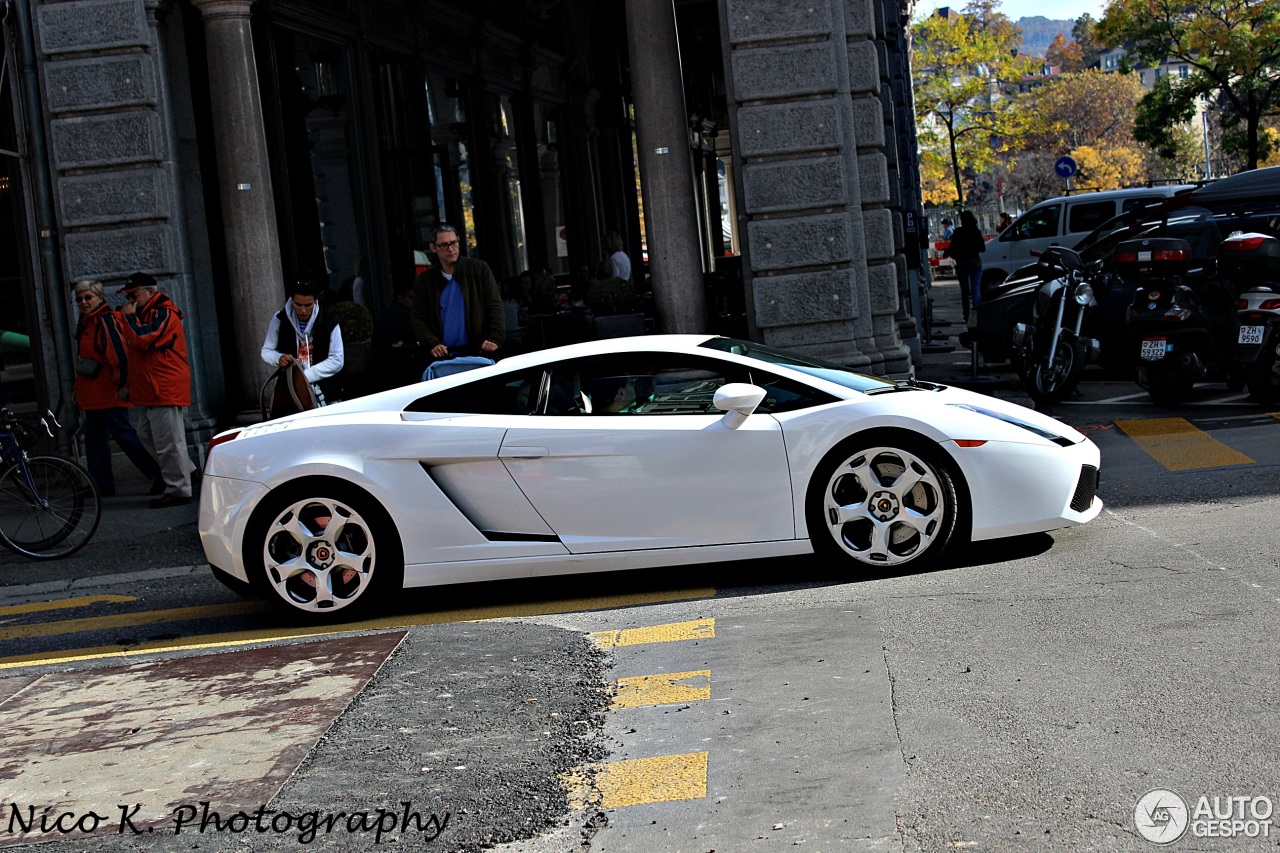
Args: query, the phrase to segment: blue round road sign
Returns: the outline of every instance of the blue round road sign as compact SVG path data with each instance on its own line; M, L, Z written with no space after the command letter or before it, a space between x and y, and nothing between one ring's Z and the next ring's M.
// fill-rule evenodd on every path
M1055 163L1054 169L1058 176L1065 179L1071 177L1076 174L1078 170L1078 166L1075 160L1069 156L1061 156Z

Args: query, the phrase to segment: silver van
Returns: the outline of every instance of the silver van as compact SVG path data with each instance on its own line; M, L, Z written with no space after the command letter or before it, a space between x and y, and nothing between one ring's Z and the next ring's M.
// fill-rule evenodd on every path
M1013 222L1007 229L988 241L982 257L984 290L1002 282L1017 269L1035 262L1036 253L1054 244L1071 247L1100 224L1130 209L1159 201L1192 187L1188 184L1096 192L1051 198L1039 203Z

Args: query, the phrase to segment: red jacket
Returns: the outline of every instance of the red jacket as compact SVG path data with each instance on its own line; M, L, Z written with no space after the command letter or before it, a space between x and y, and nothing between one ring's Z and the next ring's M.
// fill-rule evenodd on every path
M77 357L86 365L90 360L100 365L96 376L91 378L77 371L75 382L76 398L81 409L87 411L131 406L117 396L117 390L127 385L127 354L121 331L122 322L119 314L104 301L95 310L80 316L77 328Z
M190 406L191 378L181 312L166 294L157 293L146 305L139 307L134 315L126 315L125 336L131 351L129 383L132 403L139 406Z

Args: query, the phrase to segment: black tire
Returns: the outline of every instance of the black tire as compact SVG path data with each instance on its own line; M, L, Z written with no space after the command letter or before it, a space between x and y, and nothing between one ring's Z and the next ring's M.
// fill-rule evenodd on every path
M1248 368L1247 382L1250 394L1256 403L1264 407L1270 408L1280 403L1280 376L1277 376L1277 356L1270 340L1260 353L1257 360Z
M1026 385L1029 395L1037 404L1044 405L1058 403L1073 391L1077 385L1084 369L1086 357L1085 350L1081 342L1060 337L1053 366L1046 365L1043 355L1034 355L1026 369Z
M37 560L49 560L68 556L80 550L94 536L101 517L101 501L95 485L87 472L70 461L57 456L39 455L12 464L0 476L0 543L16 553ZM36 489L33 493L26 474Z
M305 622L328 622L359 617L402 590L404 563L402 543L390 516L370 495L349 484L327 479L309 479L276 490L260 503L247 527L243 549L244 565L252 586L271 603Z
M818 554L837 557L864 574L879 575L926 566L947 548L956 528L959 508L952 465L943 452L922 438L895 432L856 437L839 445L818 466L807 490L806 519L811 543ZM913 483L902 480L909 469L918 477ZM841 508L848 514L841 520Z

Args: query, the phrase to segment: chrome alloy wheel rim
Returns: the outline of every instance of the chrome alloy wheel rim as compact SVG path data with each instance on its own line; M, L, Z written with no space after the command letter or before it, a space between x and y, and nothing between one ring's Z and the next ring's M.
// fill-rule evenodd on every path
M941 529L946 508L941 485L935 471L919 457L897 448L877 447L858 452L836 468L824 490L824 514L831 536L844 551L859 561L878 566L894 566L906 563L925 552Z
M280 512L268 529L264 544L263 557L268 582L283 599L297 609L312 612L330 612L351 604L359 598L371 581L376 561L374 540L368 523L349 506L339 501L323 498L300 500Z

